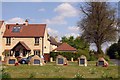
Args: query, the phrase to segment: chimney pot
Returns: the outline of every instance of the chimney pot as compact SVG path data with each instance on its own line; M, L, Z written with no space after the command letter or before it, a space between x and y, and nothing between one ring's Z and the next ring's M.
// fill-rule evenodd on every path
M25 23L25 25L28 26L28 20L26 18Z

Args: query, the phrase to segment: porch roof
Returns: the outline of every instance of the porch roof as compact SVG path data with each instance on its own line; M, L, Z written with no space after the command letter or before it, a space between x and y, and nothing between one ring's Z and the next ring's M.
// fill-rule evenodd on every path
M11 50L12 50L17 47L17 45L21 44L26 50L31 50L23 41L19 41Z

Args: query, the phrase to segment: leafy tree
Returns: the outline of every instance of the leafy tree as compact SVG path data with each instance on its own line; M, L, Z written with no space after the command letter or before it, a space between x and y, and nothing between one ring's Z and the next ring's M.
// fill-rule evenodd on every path
M103 53L102 48L101 50L101 45L106 42L115 41L117 36L116 37L117 33L117 27L113 26L116 24L116 19L115 14L116 12L114 8L110 7L108 3L104 2L88 2L90 3L85 3L85 7L83 7L82 5L81 10L84 14L84 16L81 21L78 22L78 28L79 26L81 30L82 28L83 32L82 35L87 42L91 43L95 43L97 48L97 54L99 54Z
M120 60L120 38L118 42L119 43L115 43L110 46L107 52L107 55L111 56L109 57L112 58L118 59L119 58Z
M61 41L64 42L68 43L68 44L77 49L83 49L81 50L88 49L89 48L89 44L86 42L85 42L84 38L80 37L73 38L75 37L71 36L67 38L65 35L64 38L63 36Z

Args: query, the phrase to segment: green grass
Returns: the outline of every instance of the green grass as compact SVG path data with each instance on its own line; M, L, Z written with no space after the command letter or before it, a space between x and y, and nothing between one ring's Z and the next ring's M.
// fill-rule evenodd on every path
M6 66L5 71L9 73L10 73L11 77L14 78L28 78L32 77L37 78L75 78L77 74L78 74L84 77L85 78L101 78L103 75L103 77L106 76L114 78L118 78L118 66L116 66L112 64L111 63L109 67L99 67L95 66L95 62L93 61L89 61L88 63L89 65L87 67L79 66L78 65L76 62L68 62L70 63L66 66L59 66L54 63L56 62L50 63L45 64L47 65L41 66L24 65L16 66Z

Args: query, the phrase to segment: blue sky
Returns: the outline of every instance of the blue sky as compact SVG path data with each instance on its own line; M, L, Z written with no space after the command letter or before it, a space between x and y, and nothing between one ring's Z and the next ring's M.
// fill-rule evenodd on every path
M28 19L29 21L29 23L46 23L47 25L48 31L50 35L55 36L59 36L59 38L62 36L66 35L67 36L72 35L76 36L80 34L79 33L77 26L77 21L79 21L79 17L80 17L78 13L79 12L77 8L78 8L78 3L70 3L54 2L3 2L2 5L2 19L6 21L6 23L16 23L16 22L20 23L24 22L25 19Z
M6 23L14 23L19 22L17 23L22 23L27 19L28 19L30 24L35 23L40 24L38 23L43 23L47 24L47 28L48 32L51 36L58 36L59 40L61 36L68 36L72 35L76 37L76 36L81 35L81 32L77 26L77 21L79 21L81 16L82 16L82 12L80 12L78 8L83 3L78 2L74 3L70 2L7 2L7 0L3 0L2 5L2 19L6 21ZM104 46L103 49L106 50L104 49L110 45L106 43L106 44L102 45ZM111 4L114 6L117 4ZM95 47L91 47L94 49L95 49ZM92 46L94 46L93 44Z

